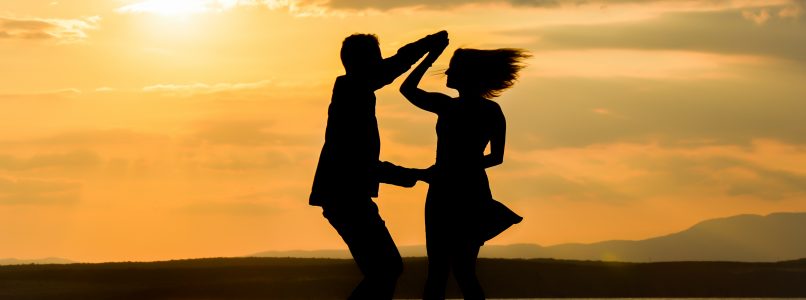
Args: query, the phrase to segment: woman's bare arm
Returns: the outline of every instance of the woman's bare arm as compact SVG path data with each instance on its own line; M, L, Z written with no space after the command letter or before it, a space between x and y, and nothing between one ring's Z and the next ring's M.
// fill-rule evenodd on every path
M493 130L490 142L490 153L484 156L484 167L487 168L499 165L503 162L506 134L506 121L502 111L496 105L497 110L495 113L494 121L492 122Z
M401 86L400 91L412 104L424 110L436 113L439 111L442 103L450 99L450 97L444 94L427 92L417 87L425 73L442 53L449 43L446 35L441 43L437 43L422 62L410 73Z

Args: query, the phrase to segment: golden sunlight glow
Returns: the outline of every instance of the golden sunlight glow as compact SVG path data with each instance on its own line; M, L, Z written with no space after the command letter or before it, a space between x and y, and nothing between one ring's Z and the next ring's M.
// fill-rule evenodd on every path
M238 4L239 0L147 0L136 3L127 5L119 9L118 12L129 13L153 13L163 15L185 15L202 13L210 11L218 11L231 8Z
M704 220L740 215L806 211L806 133L803 120L806 101L806 4L805 0L535 1L495 0L70 0L26 1L0 0L0 260L58 257L80 262L145 261L210 257L239 257L265 251L347 249L320 209L307 204L324 140L334 81L346 72L339 56L344 38L354 33L377 33L384 56L389 56L408 43L442 29L449 31L450 45L423 77L423 89L456 96L443 75L456 48L524 48L533 54L515 85L495 100L505 115L507 130L505 162L487 170L493 196L525 218L487 245L589 243L612 240L640 240L680 232ZM434 163L438 138L434 130L438 117L413 105L398 91L406 74L376 92L376 111L382 148L380 159L410 168L426 168ZM375 203L397 246L425 244L424 210L428 185L421 182L411 189L384 184ZM629 255L615 250L590 259L627 260ZM746 253L774 255L772 247Z

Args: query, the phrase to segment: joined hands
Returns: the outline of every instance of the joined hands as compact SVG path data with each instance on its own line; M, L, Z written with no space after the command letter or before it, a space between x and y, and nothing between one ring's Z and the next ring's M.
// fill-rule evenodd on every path
M431 184L434 176L435 167L437 166L433 165L425 169L414 169L415 171L415 177L416 177L418 181L422 181L426 183Z
M448 32L444 30L443 30L436 33L429 35L428 38L430 43L435 50L443 50L448 46L449 42Z

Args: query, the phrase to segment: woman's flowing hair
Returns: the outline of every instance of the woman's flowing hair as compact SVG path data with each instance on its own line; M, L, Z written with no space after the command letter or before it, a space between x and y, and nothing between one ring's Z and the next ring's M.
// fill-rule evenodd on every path
M509 88L517 81L519 71L525 67L524 61L532 56L529 52L523 49L511 48L506 48L490 50L485 50L461 48L455 51L451 61L450 70L452 76L457 75L465 86L471 87L481 92L482 96L490 98L499 96L505 90Z

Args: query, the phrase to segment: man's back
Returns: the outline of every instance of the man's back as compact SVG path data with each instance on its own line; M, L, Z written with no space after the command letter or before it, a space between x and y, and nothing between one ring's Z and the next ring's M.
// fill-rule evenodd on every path
M325 140L319 160L309 201L311 205L322 206L324 216L346 243L364 278L353 291L348 299L392 299L396 282L402 271L402 259L372 197L377 196L379 182L411 187L422 177L421 170L403 168L387 162L379 162L380 141L375 113L376 100L374 91L388 84L407 70L440 38L447 39L447 32L441 32L405 46L390 58L382 59L376 36L368 34L354 34L344 40L341 51L341 58L347 74L336 79L329 108Z
M376 98L373 90L368 83L346 75L338 77L334 85L333 94L328 111L328 118L324 144L320 157L315 177L310 200L311 205L324 205L333 198L372 197L377 196L377 182L374 178L373 171L379 159L380 147L380 141L375 111Z

